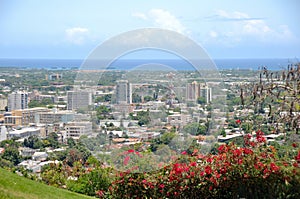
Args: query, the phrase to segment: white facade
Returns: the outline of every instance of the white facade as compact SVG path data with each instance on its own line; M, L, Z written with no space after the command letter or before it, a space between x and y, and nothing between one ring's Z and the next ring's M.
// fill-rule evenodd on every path
M68 91L67 94L67 109L70 110L75 110L81 108L86 108L90 105L92 105L92 96L91 92L85 91Z
M117 104L131 104L132 102L132 85L126 80L121 80L117 82L116 91L116 100Z
M35 135L39 136L40 134L40 130L42 129L38 128L28 127L29 128L25 128L18 130L9 131L8 134L10 138L14 137L25 138Z
M211 102L212 98L212 92L211 88L210 88L206 85L202 85L199 83L195 81L191 83L189 83L187 84L186 93L186 99L187 101L191 101L196 102L199 97L203 97L206 101L206 103L207 103Z
M66 138L74 138L72 139L77 140L83 135L88 135L92 134L92 122L70 122L65 125L66 134Z
M8 102L6 98L0 98L0 111L4 111L5 110L5 106L6 107Z
M8 111L10 111L20 109L27 109L28 107L28 93L26 92L17 91L19 92L14 92L8 95Z
M0 135L0 142L1 142L7 139L7 130L5 126L1 126Z

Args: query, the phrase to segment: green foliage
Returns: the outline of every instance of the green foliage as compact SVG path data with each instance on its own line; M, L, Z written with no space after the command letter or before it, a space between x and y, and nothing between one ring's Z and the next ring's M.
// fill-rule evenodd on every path
M142 111L138 112L136 116L135 116L132 114L129 115L132 120L138 120L138 125L140 125L140 126L149 124L149 123L151 119L150 118L149 112L148 110L146 111Z
M96 103L101 102L110 102L112 98L112 95L110 94L105 94L105 95L97 97L95 100Z
M96 167L95 169L91 169L91 171L81 174L77 181L72 180L68 180L67 183L67 188L72 191L83 194L91 196L96 196L98 190L107 190L110 185L111 182L109 176L109 169L99 168L101 167Z
M53 133L50 133L46 139L47 140L49 141L49 146L54 148L58 148L60 145L58 141L58 135L56 133L52 132Z
M14 164L15 165L19 164L20 163L22 158L21 157L19 154L19 152L17 148L9 146L10 147L6 147L4 153L0 156L1 158L10 162Z
M172 110L175 112L177 112L181 113L181 108L179 107L177 107Z
M47 107L45 106L53 104L53 100L49 98L44 98L40 101L36 100L32 100L28 103L28 107L30 108L39 107Z
M7 199L33 198L38 199L62 199L60 198L69 199L77 199L92 198L87 196L64 190L49 186L18 176L18 175L2 169L0 167L0 198Z
M151 96L144 96L144 102L154 101L153 100L155 99Z
M205 97L198 97L197 102L197 103L202 105L206 104L206 100Z
M34 135L24 139L24 143L23 143L25 147L28 147L34 149L42 149L44 146L44 144L38 137Z
M192 135L205 135L207 130L207 127L196 122L192 123L191 123L184 126L183 129L184 132Z
M132 96L132 102L135 103L141 103L142 101L141 96L136 93L133 93Z
M108 118L110 113L111 113L111 109L104 105L103 105L96 107L96 115L99 120L106 119Z
M149 173L119 172L109 192L113 198L135 198L141 196L144 198L200 198L239 198L300 198L300 149L298 148L298 153L294 159L279 159L274 148L258 143L249 147L239 147L235 144L221 145L217 150L215 155L210 154L204 155L195 150L191 150L191 155L186 155L172 163L157 171Z

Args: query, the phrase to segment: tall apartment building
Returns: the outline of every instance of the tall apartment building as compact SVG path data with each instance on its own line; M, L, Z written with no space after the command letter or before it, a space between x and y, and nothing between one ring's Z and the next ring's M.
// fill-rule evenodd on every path
M201 87L200 88L200 97L204 97L204 98L207 104L208 103L212 101L212 89L210 88L206 85L205 85Z
M117 104L131 104L132 102L132 87L130 83L126 80L119 80L121 81L117 81L116 92L116 100Z
M204 97L207 103L211 102L212 98L212 93L211 88L204 84L201 85L201 84L195 81L191 83L189 83L187 84L186 93L186 101L189 101L196 102L199 97Z
M68 91L67 94L67 109L70 110L74 110L82 108L86 108L90 105L92 105L92 96L91 92L85 91Z
M189 83L187 84L186 93L186 99L187 101L191 101L196 102L197 99L200 95L200 84L195 81L191 83Z
M14 92L8 95L8 111L16 110L20 109L24 109L28 108L28 93L26 92L17 91L19 92Z

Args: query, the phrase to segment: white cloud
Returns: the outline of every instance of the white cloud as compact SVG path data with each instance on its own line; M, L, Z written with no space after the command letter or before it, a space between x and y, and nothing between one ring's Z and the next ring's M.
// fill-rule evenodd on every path
M143 13L139 12L135 12L131 14L133 15L131 16L145 20L147 20L147 16Z
M297 39L290 30L288 26L284 25L278 26L271 26L262 18L254 18L250 16L246 13L236 11L234 12L229 12L222 10L217 10L214 16L207 18L214 20L214 24L217 23L215 20L219 21L218 26L214 26L212 30L208 30L206 42L222 43L230 46L235 45L241 42L249 42L274 43L284 43L294 41Z
M149 12L150 17L152 17L154 21L155 25L159 26L159 27L176 31L180 33L184 33L186 30L186 29L178 19L173 15L169 12L165 10L159 9L151 9Z
M218 33L215 31L211 30L209 33L209 36L213 38L214 38L218 37Z
M177 17L170 13L169 11L161 9L150 9L146 14L137 12L132 14L132 16L146 20L146 19L151 21L154 25L161 28L166 29L172 30L184 34L182 33L187 33L187 29L186 28Z
M86 28L78 27L74 27L65 30L66 40L71 43L79 45L83 44L86 40L86 38L89 34L89 30Z

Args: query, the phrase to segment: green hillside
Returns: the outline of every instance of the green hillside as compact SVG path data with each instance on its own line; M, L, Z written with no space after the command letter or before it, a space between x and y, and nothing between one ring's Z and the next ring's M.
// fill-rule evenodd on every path
M16 174L10 172L0 168L0 199L14 199L18 198L29 199L67 199L76 198L80 199L85 198L92 198L87 196L75 193L61 189L49 186L21 177Z

